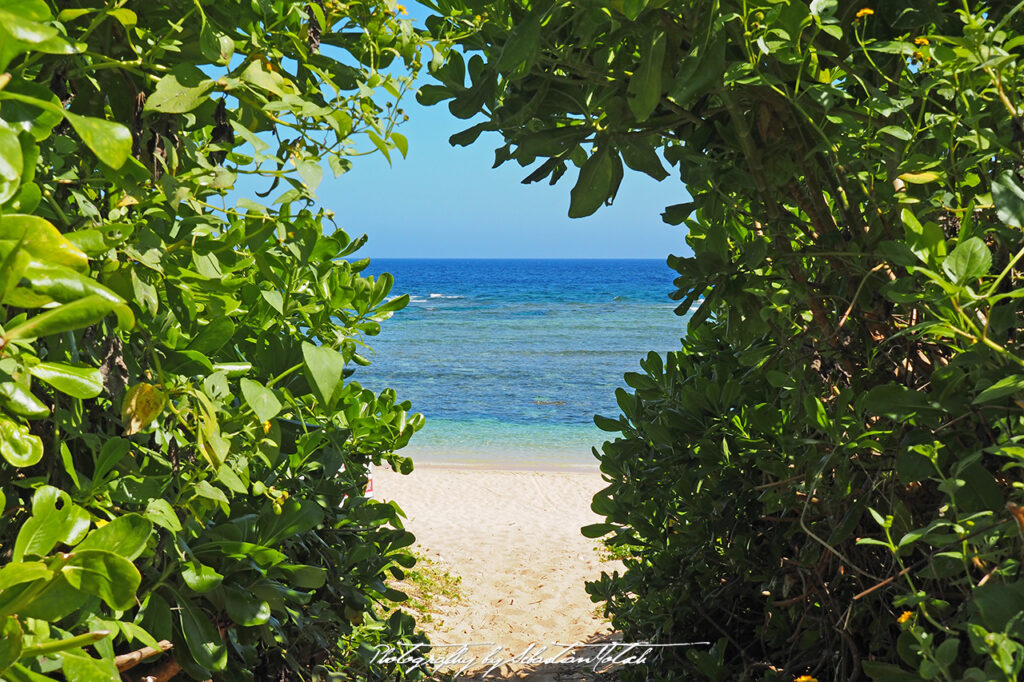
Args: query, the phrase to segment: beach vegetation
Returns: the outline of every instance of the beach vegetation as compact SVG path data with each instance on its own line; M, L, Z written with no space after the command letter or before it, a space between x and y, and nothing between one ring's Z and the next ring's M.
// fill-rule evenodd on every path
M1017 2L862 3L833 0L547 2L435 0L430 29L462 45L430 67L435 82L420 91L421 102L446 104L455 117L475 121L451 143L470 144L487 130L504 136L494 162L523 165L526 182L567 182L570 216L587 216L613 201L626 171L680 183L680 202L663 209L664 221L685 228L685 245L667 262L678 273L672 294L688 324L680 350L646 357L616 393L620 413L595 418L610 436L597 453L608 485L592 502L604 521L582 531L626 552L624 573L607 574L587 587L628 641L709 644L666 648L655 665L623 669L623 680L1017 680L1024 666L1024 587L1021 558L1024 533L1024 353L1021 258L1024 254L1024 13Z
M420 65L422 40L390 2L151 0L6 0L0 4L0 508L0 678L13 681L110 680L142 673L147 679L244 680L308 679L313 670L340 672L348 680L415 679L424 673L370 663L377 644L421 641L408 614L381 615L401 594L385 585L386 576L415 564L397 505L366 499L367 465L385 462L407 474L412 462L396 453L423 422L392 390L366 391L358 381L367 342L408 297L390 297L390 276L369 277L357 252L366 239L337 228L314 194L325 170L343 174L359 153L406 153L398 103Z

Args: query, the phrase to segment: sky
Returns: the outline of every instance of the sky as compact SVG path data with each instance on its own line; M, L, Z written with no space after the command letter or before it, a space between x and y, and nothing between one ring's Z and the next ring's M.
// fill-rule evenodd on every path
M670 254L687 254L684 228L665 225L659 216L665 206L689 200L677 173L660 182L627 169L614 205L601 208L595 215L581 219L568 219L569 193L578 172L573 166L553 188L546 181L525 186L520 182L531 170L511 161L493 170L494 150L504 142L498 133L486 133L468 147L451 147L447 138L473 124L450 115L446 102L423 108L410 96L401 103L411 119L396 130L409 138L408 157L393 152L391 167L380 153L353 159L353 169L335 180L329 170L317 192L325 208L335 212L337 223L352 235L367 233L370 241L359 253L374 258L645 258L664 259ZM425 10L409 5L414 17ZM420 84L432 82L425 74Z

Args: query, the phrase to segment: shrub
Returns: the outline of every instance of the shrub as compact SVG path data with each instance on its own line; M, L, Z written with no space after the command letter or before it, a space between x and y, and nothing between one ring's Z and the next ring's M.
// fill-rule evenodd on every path
M377 604L402 597L383 582L414 562L397 507L363 498L367 464L385 461L408 473L412 462L396 454L423 421L389 389L375 395L348 377L367 361L360 349L407 297L388 298L393 280L364 276L367 261L350 259L365 240L330 227L331 216L314 202L323 160L339 175L361 139L385 153L407 145L394 128L404 117L393 101L409 87L423 42L389 4L373 2L60 2L55 15L44 0L16 0L0 5L0 502L0 544L5 552L0 570L0 675L9 680L113 680L136 659L169 647L172 653L148 670L160 680L180 671L192 679L298 679L317 666L344 672L348 679L397 679L407 671L370 664L376 643L419 640L407 615L377 620ZM251 187L275 193L267 205L242 197Z
M588 215L615 196L625 166L663 180L674 165L692 200L666 208L665 221L685 225L692 256L671 258L680 314L690 315L682 349L662 358L651 354L618 394L621 415L596 421L616 436L598 455L609 486L593 500L606 521L583 530L615 546L634 547L623 574L608 575L588 586L627 638L672 643L712 639L711 647L669 648L652 670L626 669L633 679L792 680L796 675L831 680L1013 680L1024 666L1024 596L1020 561L1024 359L1019 330L1024 183L1021 177L1021 13L1017 3L864 3L785 0L780 2L436 3L438 33L474 29L460 41L471 58L454 55L434 73L440 84L423 91L425 101L449 100L452 113L466 118L483 111L487 119L451 140L468 144L483 130L501 130L506 141L496 160L537 165L524 181L556 180L579 166L569 215Z

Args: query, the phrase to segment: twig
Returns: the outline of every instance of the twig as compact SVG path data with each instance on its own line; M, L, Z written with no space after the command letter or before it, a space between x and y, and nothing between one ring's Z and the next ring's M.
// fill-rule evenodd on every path
M123 672L132 669L144 660L165 652L173 648L173 644L167 640L163 640L158 643L160 648L146 647L124 654L119 655L115 657L115 664L119 672Z

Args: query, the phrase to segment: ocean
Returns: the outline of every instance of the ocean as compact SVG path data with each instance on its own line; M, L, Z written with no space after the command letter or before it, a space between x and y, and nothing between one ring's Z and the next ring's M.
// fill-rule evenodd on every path
M593 414L615 417L620 413L613 394L626 371L640 371L639 362L651 349L662 353L679 348L686 321L673 313L676 304L668 298L675 273L661 260L545 260L373 259L368 274L392 273L396 281L391 295L410 294L410 305L382 324L381 335L367 338L372 365L358 369L352 380L376 391L390 387L426 417L426 425L402 452L417 461L516 468L588 468L598 464L591 451L610 436L594 427Z

